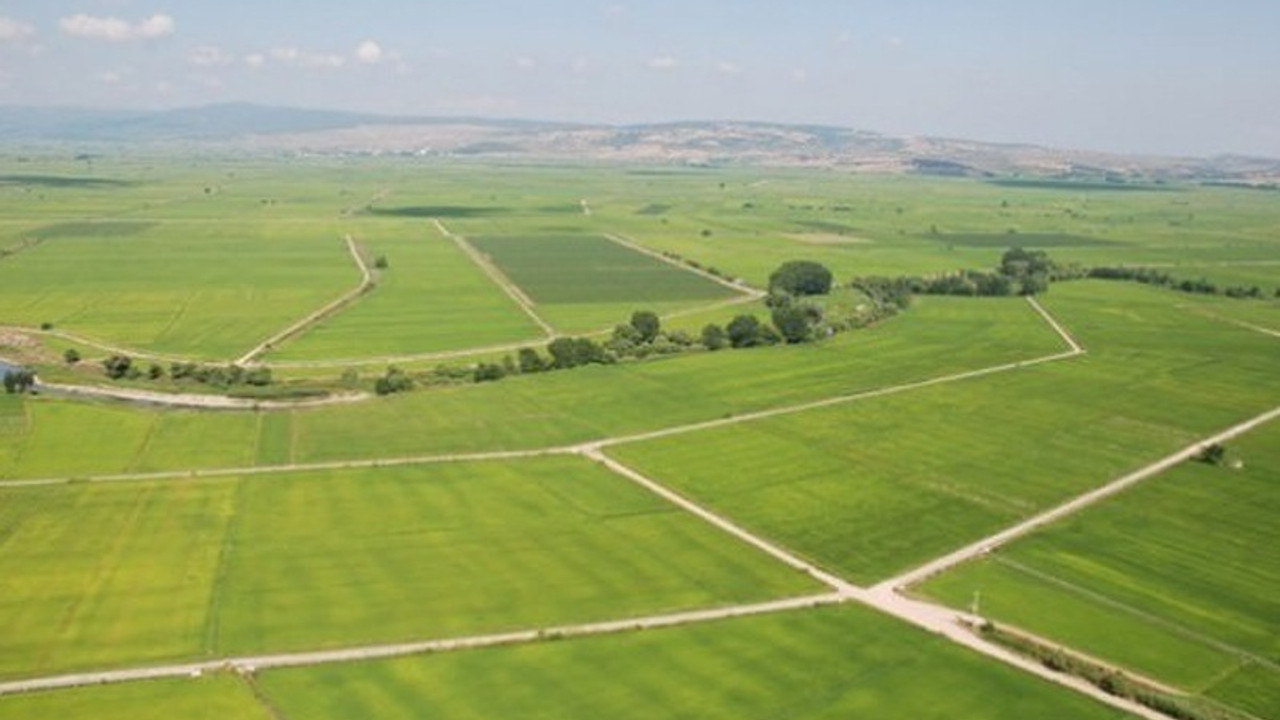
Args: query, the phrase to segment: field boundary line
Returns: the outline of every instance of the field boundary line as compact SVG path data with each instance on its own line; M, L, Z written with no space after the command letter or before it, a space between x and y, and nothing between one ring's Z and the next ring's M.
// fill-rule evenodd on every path
M1069 331L1054 317L1043 307L1035 297L1031 295L1027 295L1026 300L1037 313L1056 331L1059 336L1069 347L1073 354L1082 354L1087 352L1075 339Z
M845 602L847 598L839 593L820 593L768 601L569 625L561 625L499 633L315 651L231 657L184 663L54 675L0 683L0 696L84 686L179 677L197 677L203 673L229 670L242 674L251 674L263 670L392 658L403 656L521 644L557 639L583 637L679 626L735 618L777 613Z
M431 220L443 236L454 242L456 246L516 303L543 331L546 339L554 339L558 332L536 312L534 302L509 278L463 237L451 231L437 217Z
M361 273L361 279L356 288L347 291L336 299L265 340L234 361L235 365L243 366L255 363L258 357L270 350L280 343L304 331L315 324L339 311L375 287L373 273L366 263L352 235L344 236L348 251Z
M1080 511L1195 457L1208 446L1225 442L1280 417L1280 406L1271 409L1210 436L1196 441L1162 458L1012 526L974 542L962 548L877 584L875 588L894 590L918 583L963 563L986 554L1014 540Z
M604 233L603 237L613 242L687 272L695 274L754 299L766 297L767 293L744 283L738 283L699 268L695 268L642 245L631 239L621 235L610 233Z
M211 362L188 357L156 353L117 346L64 330L54 329L45 330L37 328L14 325L0 325L0 331L7 331L53 337L113 354L129 355L133 358L155 361L174 362Z
M1156 625L1184 638L1221 651L1242 661L1255 663L1274 671L1280 671L1280 664L1245 649L1203 634L1173 620L1150 613L1094 590L1076 584L1001 555L991 555L993 562L1040 581L1060 588L1068 592ZM1031 636L1039 641L1045 639Z
M352 392L335 394L320 398L289 400L243 398L224 395L188 393L172 393L131 388L120 388L107 386L71 385L44 382L37 379L35 390L55 396L85 397L148 405L206 410L249 411L293 410L359 402L368 398L370 394L363 392Z
M1214 312L1206 308L1192 304L1181 303L1176 306L1193 314L1219 322L1243 328L1274 337L1280 337L1280 331L1233 318L1227 317Z

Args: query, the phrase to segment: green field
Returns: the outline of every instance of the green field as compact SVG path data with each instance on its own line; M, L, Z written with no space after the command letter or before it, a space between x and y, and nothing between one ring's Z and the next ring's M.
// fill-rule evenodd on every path
M1091 352L1085 357L939 387L611 449L611 453L645 473L860 582L878 581L981 537L1158 458L1201 436L1275 405L1280 398L1280 379L1273 371L1280 358L1280 346L1268 337L1169 309L1160 290L1084 282L1056 287L1045 302L1068 322Z
M862 609L848 606L679 628L381 662L264 673L261 685L287 716L321 720L357 717L402 718L474 718L527 717L569 719L682 717L751 719L780 718L1025 718L1029 717L1120 718L1127 716Z
M431 638L607 619L762 600L822 590L820 586L583 459L553 457L529 460L161 482L0 489L0 676L30 676L77 668Z
M427 224L402 225L381 223L362 225L359 236L373 257L387 257L388 270L378 272L377 287L355 304L315 326L299 337L280 346L268 357L271 361L344 359L411 355L541 339L541 329L453 243Z
M1229 444L1231 458L1244 464L1238 469L1189 462L1079 515L1018 542L984 559L926 583L921 591L962 607L980 591L982 613L998 622L1008 622L1092 654L1140 670L1156 678L1223 701L1264 717L1280 717L1280 603L1274 590L1280 586L1280 531L1273 520L1280 511L1275 483L1280 482L1280 427L1273 423Z
M244 682L229 675L218 675L199 679L168 680L98 687L87 687L55 692L24 694L0 698L0 714L12 720L46 720L50 718L97 720L135 720L139 718L198 720L272 720L272 715L253 695Z
M127 233L115 232L111 223L79 225L35 247L0 261L0 302L4 323L37 326L44 323L103 342L158 353L212 359L238 355L356 285L360 277L337 228L327 224L295 228L279 225L257 225L240 222L211 224L157 223L140 229L130 222Z
M42 398L28 400L21 424L0 438L0 477L65 477L128 471L243 466L286 458L296 462L404 456L443 452L522 449L565 444L719 418L726 415L803 402L1045 355L1060 350L1061 341L1025 303L1013 299L978 303L948 298L930 298L900 317L874 329L837 336L829 342L735 352L691 354L668 359L513 378L494 384L460 386L389 397L375 402L265 414L260 422L253 413L201 413L82 403ZM166 447L149 440L176 424L226 441Z
M0 486L0 677L7 681L61 673L446 638L722 607L825 592L814 580L576 454L461 461L425 456L557 448L602 441L604 452L737 524L861 586L882 581L1076 496L1280 403L1280 220L1273 193L1194 185L868 176L796 168L635 166L397 157L200 158L101 155L85 161L36 156L0 179L0 360L34 365L45 379L99 385L107 347L225 363L359 285L361 276L343 238L354 237L364 258L386 257L372 289L266 354L281 390L368 390L391 363L422 374L414 391L309 409L214 412L0 394L0 480L50 479L50 484ZM1114 718L1118 712L853 604L672 628L404 658L0 697L2 717L693 717ZM1279 425L1229 443L1240 469L1187 464L925 584L919 592L993 617L1265 720L1280 718L1276 473ZM501 361L515 343L545 344L544 331L482 266L493 264L558 334L604 331L646 309L693 336L746 310L768 319L769 307L681 266L705 268L760 288L782 261L808 259L828 265L839 284L856 277L991 269L1010 245L1044 248L1059 265L1152 265L1180 279L1259 287L1262 298L1239 300L1117 281L1058 281L1040 301L1088 351L1066 358L1063 338L1022 298L916 297L905 312L815 343L676 355L472 383L471 363ZM211 392L217 388L135 378L126 385ZM487 259L479 263L431 220L438 219ZM847 286L836 295L851 306L871 301ZM354 460L371 467L280 467ZM675 264L607 239L624 236ZM744 414L789 408L794 411L733 422Z

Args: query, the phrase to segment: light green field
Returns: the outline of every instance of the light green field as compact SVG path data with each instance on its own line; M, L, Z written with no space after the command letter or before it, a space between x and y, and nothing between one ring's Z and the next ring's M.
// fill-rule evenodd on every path
M0 262L0 321L31 326L44 323L106 343L155 352L210 359L236 356L357 284L359 276L337 228L323 225L297 228L239 223L195 224L146 224L123 235L112 232L112 223L77 228Z
M419 354L541 339L538 326L453 243L427 224L407 225L380 223L363 225L358 235L373 257L381 255L388 259L389 269L380 272L376 288L350 306L278 348L268 356L269 361L345 359Z
M47 720L54 718L96 720L139 720L143 718L197 720L271 720L272 715L255 697L243 681L230 675L215 675L198 679L166 680L17 695L0 698L0 714L11 720Z
M1280 402L1280 379L1273 371L1280 358L1280 344L1253 332L1176 312L1163 303L1162 291L1139 287L1084 283L1056 287L1046 302L1074 327L1090 352L1086 357L904 394L613 448L610 453L663 483L860 582L878 581L970 542L1158 458L1190 442Z
M570 719L688 717L744 720L772 718L1003 718L1056 717L1078 719L1127 717L1116 711L857 607L849 606L612 636L378 662L263 673L262 686L286 716L321 720L359 717L398 718L488 718L509 717Z
M1280 509L1275 483L1280 482L1280 427L1273 423L1229 444L1231 457L1244 463L1240 470L1189 462L986 558L926 583L921 591L956 605L965 605L980 591L982 613L998 622L1008 622L1168 682L1238 706L1262 718L1280 717L1280 558L1272 549L1280 546L1280 530L1273 521Z
M589 462L569 456L513 461L181 481L33 487L0 492L0 675L17 676L172 659L320 648L493 632L756 601L822 590L819 585Z

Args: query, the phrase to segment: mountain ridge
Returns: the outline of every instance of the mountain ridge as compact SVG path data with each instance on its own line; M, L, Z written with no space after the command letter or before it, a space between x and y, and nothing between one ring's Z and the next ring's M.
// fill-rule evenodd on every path
M227 150L321 154L385 154L490 156L718 165L809 166L851 171L976 176L1019 174L1109 180L1205 180L1273 185L1280 177L1280 159L1234 155L1207 157L1170 157L1055 148L1017 142L993 142L921 136L899 136L826 124L723 120L695 120L617 125L476 117L409 116L280 107L247 103L226 103L158 111L16 106L0 106L0 147L63 144L158 146L192 145Z

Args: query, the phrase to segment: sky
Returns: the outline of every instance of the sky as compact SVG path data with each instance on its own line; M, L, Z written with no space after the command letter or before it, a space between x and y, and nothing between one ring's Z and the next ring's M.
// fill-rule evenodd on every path
M898 135L920 135L1164 155L1248 154L1280 157L1280 3L1275 0L894 0L623 0L0 0L0 105L71 106L160 109L229 101L394 114L503 117L621 124L681 120L756 120L837 125Z

